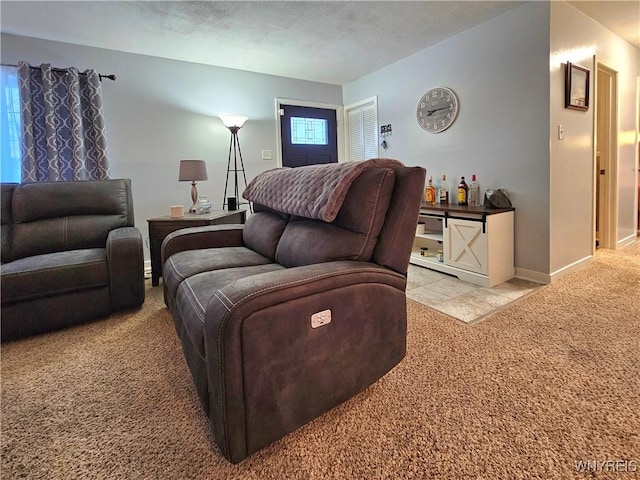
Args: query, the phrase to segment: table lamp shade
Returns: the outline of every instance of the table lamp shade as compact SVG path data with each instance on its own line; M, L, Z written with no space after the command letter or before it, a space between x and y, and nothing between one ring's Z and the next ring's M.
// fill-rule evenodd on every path
M201 160L180 160L179 181L196 181L207 180L207 173L205 161Z

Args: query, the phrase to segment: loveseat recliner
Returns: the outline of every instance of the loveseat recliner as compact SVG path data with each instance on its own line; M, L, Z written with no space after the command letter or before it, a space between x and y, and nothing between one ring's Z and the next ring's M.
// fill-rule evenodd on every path
M99 181L53 182L22 184L1 184L1 259L0 274L1 296L1 334L4 341L62 328L106 316L113 311L138 307L144 302L145 295L142 238L139 230L134 225L131 183L129 179Z
M216 442L224 456L234 464L360 392L398 364L406 353L406 275L424 186L425 170L418 167L409 168L392 159L376 159L367 161L270 170L257 176L242 194L255 208L245 225L226 225L188 228L171 233L162 244L164 294L203 408L207 412Z

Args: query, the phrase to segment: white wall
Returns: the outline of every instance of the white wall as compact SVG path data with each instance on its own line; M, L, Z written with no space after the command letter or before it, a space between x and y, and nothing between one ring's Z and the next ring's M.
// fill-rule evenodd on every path
M600 62L618 72L618 113L619 141L617 172L618 188L617 192L618 208L616 239L621 242L635 237L637 206L635 198L637 172L636 147L636 91L637 77L640 73L640 51L592 19L565 2L551 2L550 98L551 104L550 130L551 142L551 245L550 270L552 274L591 256L593 247L594 191L593 135L594 129L594 81L596 69L593 56ZM586 67L591 71L591 98L589 112L564 109L564 64L568 61ZM565 125L565 140L558 140L556 134L557 124Z
M82 70L93 67L100 73L117 75L117 82L105 80L102 84L112 178L132 178L136 224L147 238L147 219L169 213L169 205L179 204L191 205L189 183L177 182L179 159L204 159L207 163L209 181L198 182L199 193L208 196L215 210L222 207L230 134L215 115L223 113L247 114L250 118L239 134L248 182L259 172L276 166L275 98L279 97L333 104L342 104L342 90L340 86L305 81L138 55L12 35L2 34L1 43L2 63L14 64L23 59L34 65L45 62L57 67L75 66ZM261 149L272 149L274 161L261 160ZM148 247L144 255L149 258Z
M483 193L487 188L508 188L515 208L515 263L520 275L543 280L549 271L549 72L549 3L533 2L517 8L349 84L344 86L344 104L350 104L377 94L380 124L392 123L393 135L386 138L389 148L380 154L398 159L407 164L424 166L435 179L446 173L451 187L464 175L468 179L472 173L477 174ZM416 120L416 105L425 92L434 86L448 86L457 93L460 103L459 115L452 127L440 134L430 134L421 129Z
M435 179L445 172L452 187L461 177L477 173L482 189L501 187L509 189L515 208L515 263L518 276L544 281L591 256L593 228L593 156L592 152L593 108L587 114L564 109L564 79L561 64L569 60L594 70L592 55L596 54L601 62L618 71L619 85L618 242L635 236L636 140L636 79L640 72L640 52L565 2L530 2L345 86L309 82L2 34L1 54L3 64L26 60L35 65L45 61L61 67L71 65L119 75L117 82L103 81L104 102L112 165L112 176L133 178L136 223L146 237L146 219L167 213L170 204L189 204L189 184L177 182L178 159L199 158L207 161L209 180L199 184L201 194L207 194L216 209L221 207L230 134L214 116L220 113L242 113L252 118L239 133L248 179L264 169L275 167L276 137L274 106L276 97L346 105L377 95L380 124L392 123L393 135L386 138L389 148L379 154L399 159L409 165L423 165ZM461 100L457 123L440 135L427 134L416 122L416 102L430 88L443 85L452 88ZM555 138L558 123L565 124L566 139L561 143ZM273 149L273 161L260 161L260 150Z

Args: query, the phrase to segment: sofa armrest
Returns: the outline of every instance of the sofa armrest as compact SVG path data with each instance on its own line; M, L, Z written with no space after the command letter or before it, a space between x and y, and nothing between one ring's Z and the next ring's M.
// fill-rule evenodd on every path
M145 301L143 242L141 232L135 227L120 227L109 232L106 245L106 253L109 272L109 282L112 307L114 311L128 308L139 307Z
M217 225L184 228L173 232L166 236L162 243L161 250L161 265L163 265L170 256L181 251L208 248L231 247L244 245L242 237L244 224L221 224Z
M204 338L208 372L210 419L216 440L226 458L235 463L353 396L384 375L403 358L406 352L406 278L391 270L368 262L338 261L291 268L243 278L213 292L205 311ZM320 323L311 319L319 313Z

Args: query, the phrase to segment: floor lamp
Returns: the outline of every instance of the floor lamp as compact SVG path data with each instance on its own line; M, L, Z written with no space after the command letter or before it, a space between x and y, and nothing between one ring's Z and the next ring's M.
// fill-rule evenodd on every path
M238 136L238 132L243 125L248 120L248 116L238 115L220 115L219 117L225 126L230 130L231 134L224 196L223 201L223 210L226 206L230 210L235 210L240 203L249 203L247 202L240 202L238 172L242 172L245 188L247 183L241 151ZM230 172L233 172L234 184L233 196L227 197L229 178ZM240 168L238 168L238 158L240 161ZM232 157L233 159L233 169L232 166Z

